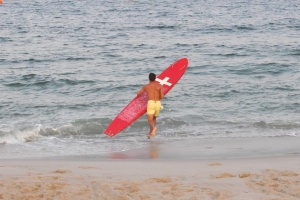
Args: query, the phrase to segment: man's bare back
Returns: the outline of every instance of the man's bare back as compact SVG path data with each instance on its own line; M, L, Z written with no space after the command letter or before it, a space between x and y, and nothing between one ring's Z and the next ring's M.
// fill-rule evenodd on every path
M161 100L164 96L163 90L161 85L158 83L153 81L143 87L139 92L138 95L144 92L145 91L146 91L148 96L148 100L152 100L157 101Z

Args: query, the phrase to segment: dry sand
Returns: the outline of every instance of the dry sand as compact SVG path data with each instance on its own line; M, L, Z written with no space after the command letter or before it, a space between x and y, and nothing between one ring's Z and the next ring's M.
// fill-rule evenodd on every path
M118 200L141 199L164 199L168 200L179 199L210 199L223 200L227 199L246 200L254 200L258 199L269 200L300 200L300 157L295 155L290 157L257 158L245 159L213 160L182 160L178 161L148 160L113 160L99 161L75 160L70 161L52 160L17 160L0 162L0 199L11 200L30 200L55 199L60 200L113 199Z

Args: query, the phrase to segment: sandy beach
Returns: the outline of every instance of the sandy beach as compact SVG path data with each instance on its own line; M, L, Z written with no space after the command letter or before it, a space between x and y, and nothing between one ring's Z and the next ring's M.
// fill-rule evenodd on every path
M234 159L202 160L103 160L94 161L81 159L67 160L56 159L14 160L1 161L0 168L0 199L11 200L59 199L114 199L118 200L141 199L195 199L239 200L243 199L284 200L300 200L300 158L298 154L293 156L260 158Z

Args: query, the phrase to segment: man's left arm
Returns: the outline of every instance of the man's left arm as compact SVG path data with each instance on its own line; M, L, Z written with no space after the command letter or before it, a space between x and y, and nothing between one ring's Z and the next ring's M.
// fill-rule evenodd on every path
M143 86L141 90L137 92L137 96L138 96L145 92L145 88Z

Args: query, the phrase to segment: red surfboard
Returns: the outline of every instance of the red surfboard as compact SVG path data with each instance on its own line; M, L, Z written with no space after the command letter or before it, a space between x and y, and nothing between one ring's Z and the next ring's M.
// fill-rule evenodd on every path
M111 137L117 134L126 128L141 116L146 113L148 97L146 91L144 93L134 98L117 116L106 129L104 133ZM160 83L163 87L164 94L166 95L174 86L184 74L188 66L188 58L182 58L169 66L167 69L157 76L156 81Z

